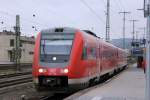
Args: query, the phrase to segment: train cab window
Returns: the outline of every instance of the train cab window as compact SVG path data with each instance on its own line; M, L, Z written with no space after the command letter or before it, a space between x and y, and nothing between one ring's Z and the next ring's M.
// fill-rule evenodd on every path
M40 45L41 43L40 55L40 59L41 63L51 64L55 65L52 67L57 67L59 63L60 64L63 64L64 66L68 63L72 47L74 35L73 33L67 33L69 34L61 33L62 34L58 33L56 34L50 33L52 34L43 33L42 36L41 41Z
M84 47L82 53L82 59L87 59L87 49L88 48Z

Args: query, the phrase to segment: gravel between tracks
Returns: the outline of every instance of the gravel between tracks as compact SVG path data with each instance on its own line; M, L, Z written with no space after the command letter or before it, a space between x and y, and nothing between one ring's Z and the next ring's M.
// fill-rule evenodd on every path
M0 89L0 100L23 100L22 97L26 98L24 99L27 100L40 100L40 98L44 96L51 95L51 93L49 92L37 92L34 88L34 86L32 82L28 83L26 83L18 85L3 89Z

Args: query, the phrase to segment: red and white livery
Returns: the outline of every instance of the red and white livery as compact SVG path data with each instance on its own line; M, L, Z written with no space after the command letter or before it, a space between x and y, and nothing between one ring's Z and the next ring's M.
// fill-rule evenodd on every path
M93 82L100 80L103 76L112 74L123 68L127 65L126 53L124 50L114 46L111 44L104 41L99 38L93 33L89 31L82 31L77 29L71 28L54 28L52 29L44 30L39 33L36 40L35 44L33 66L33 77L35 85L38 89L45 89L51 91L59 92L65 90L70 90L88 86Z

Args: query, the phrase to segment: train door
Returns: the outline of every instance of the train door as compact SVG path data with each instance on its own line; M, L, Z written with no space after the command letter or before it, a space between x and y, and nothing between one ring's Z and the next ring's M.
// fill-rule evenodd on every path
M97 61L98 74L99 78L100 77L101 71L101 46L99 42L99 39L98 41L98 45L97 46L98 48Z
M98 66L99 70L99 78L101 75L101 55L102 57L101 52L101 45L99 43L99 50L98 48L99 54L99 62L98 60L99 64Z
M99 81L100 73L100 49L99 40L97 38L96 49L96 66L97 74L97 78Z

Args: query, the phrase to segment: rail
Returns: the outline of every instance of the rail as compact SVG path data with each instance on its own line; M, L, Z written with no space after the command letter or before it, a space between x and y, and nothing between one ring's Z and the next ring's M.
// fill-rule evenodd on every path
M20 84L30 82L32 82L32 77L31 72L28 72L24 73L19 73L15 74L1 75L0 78L0 88L11 86Z

